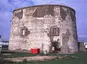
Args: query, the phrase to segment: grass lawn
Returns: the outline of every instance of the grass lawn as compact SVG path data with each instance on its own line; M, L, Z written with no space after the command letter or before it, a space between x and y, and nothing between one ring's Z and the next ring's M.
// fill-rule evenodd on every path
M24 61L24 62L15 62L15 63L12 62L5 62L5 64L87 64L87 52L79 52L74 54L69 54L69 55L77 57L76 59L69 59L69 60L66 60L66 59L60 59L60 60L50 60L50 61L31 61L31 62ZM22 53L20 52L20 53L12 53L11 55L2 55L3 58L9 58L9 57L24 57L24 56L37 56L29 53ZM67 54L57 54L58 53L48 54L48 55L63 56ZM39 54L39 55L43 55L43 54ZM67 55L68 55L68 54Z

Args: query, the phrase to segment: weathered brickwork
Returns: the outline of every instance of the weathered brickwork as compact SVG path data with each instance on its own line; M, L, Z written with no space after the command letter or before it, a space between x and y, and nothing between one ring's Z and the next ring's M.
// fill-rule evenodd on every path
M40 6L36 6L23 8L15 10L13 13L12 25L10 38L9 49L10 50L30 50L32 48L40 48L41 51L45 51L50 52L53 46L55 46L54 42L55 44L56 42L56 45L55 50L60 49L59 52L60 53L73 53L78 51L77 38L76 26L75 11L69 7L65 6L57 5L42 5Z

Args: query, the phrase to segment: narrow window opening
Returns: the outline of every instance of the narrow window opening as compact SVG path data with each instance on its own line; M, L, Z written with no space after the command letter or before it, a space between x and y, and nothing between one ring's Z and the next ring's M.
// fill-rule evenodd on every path
M26 33L27 32L23 29L22 35L25 35Z
M31 33L30 32L25 26L21 28L20 32L20 36L26 36Z

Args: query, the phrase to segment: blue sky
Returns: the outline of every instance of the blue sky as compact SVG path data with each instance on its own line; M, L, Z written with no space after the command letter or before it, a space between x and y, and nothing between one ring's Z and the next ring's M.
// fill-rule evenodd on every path
M49 4L59 4L68 6L73 8L74 10L75 8L76 14L77 27L78 39L80 41L87 41L87 0L0 0L0 34L2 35L2 39L5 40L9 40L10 33L11 23L10 21L12 20L12 12L14 9L23 7L36 5Z

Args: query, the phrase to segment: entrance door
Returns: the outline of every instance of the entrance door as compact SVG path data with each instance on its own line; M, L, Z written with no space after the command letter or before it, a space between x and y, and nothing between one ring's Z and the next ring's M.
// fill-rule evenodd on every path
M56 41L53 41L52 43L52 47L54 47L54 52L57 52L62 50L60 49L58 44L60 43Z

